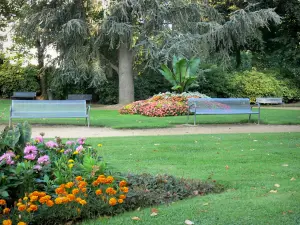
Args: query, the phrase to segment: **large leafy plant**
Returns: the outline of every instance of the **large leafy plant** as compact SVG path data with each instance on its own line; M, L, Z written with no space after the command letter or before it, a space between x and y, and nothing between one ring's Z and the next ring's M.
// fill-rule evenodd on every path
M197 78L199 74L198 72L200 63L200 59L198 58L193 58L189 60L185 58L178 58L175 56L173 56L172 65L172 70L166 65L164 64L161 66L162 70L159 70L164 77L173 85L172 90L174 90L177 92L181 93L187 91L190 87L194 86L198 86L197 83Z

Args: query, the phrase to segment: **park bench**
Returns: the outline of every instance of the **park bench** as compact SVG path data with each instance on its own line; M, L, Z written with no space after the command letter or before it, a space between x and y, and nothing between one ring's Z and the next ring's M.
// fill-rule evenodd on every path
M69 94L68 96L68 100L85 100L89 102L89 104L91 104L92 98L92 94Z
M10 98L15 99L35 99L36 97L36 92L13 92L13 96Z
M282 98L274 97L258 97L260 98L256 98L256 103L265 104L283 104L283 102Z
M11 126L13 118L68 118L86 118L86 122L89 128L90 122L90 106L86 107L86 100L41 100L37 101L33 100L12 100L12 104L10 110L9 126Z
M249 114L249 118L248 121L250 121L252 113L253 114L258 114L258 125L260 122L260 105L261 104L257 103L258 107L258 111L252 111L252 107L250 104L250 100L247 98L189 98L188 101L189 110L188 111L188 121L189 119L189 115L190 113L194 113L194 126L196 123L196 115L230 115L245 114Z

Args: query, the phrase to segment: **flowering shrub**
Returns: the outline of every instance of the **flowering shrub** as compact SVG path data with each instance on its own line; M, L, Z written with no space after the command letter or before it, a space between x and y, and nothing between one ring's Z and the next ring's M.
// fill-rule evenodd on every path
M151 98L146 100L137 101L132 103L125 106L118 111L122 114L139 114L147 116L156 117L173 116L186 115L188 112L187 98L208 98L208 96L201 94L197 92L192 93L192 92L188 93L186 92L178 94L167 92L166 93L162 93L155 95Z

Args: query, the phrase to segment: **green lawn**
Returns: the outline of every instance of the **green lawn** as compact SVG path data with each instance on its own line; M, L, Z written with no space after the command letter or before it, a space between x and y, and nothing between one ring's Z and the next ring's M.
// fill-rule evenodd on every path
M103 144L102 150L104 158L118 171L139 173L146 172L154 174L161 173L166 173L181 177L200 179L205 179L212 174L214 179L226 186L226 191L220 194L212 194L180 201L170 205L161 205L156 207L159 211L157 216L151 217L151 208L146 208L139 211L128 212L111 218L101 218L80 223L81 225L104 224L143 224L156 225L183 224L187 218L197 224L282 224L287 225L300 224L300 194L299 190L300 184L300 133L278 133L276 134L232 134L210 135L193 135L146 137L135 137L88 139L88 143L95 145L99 143ZM133 216L139 217L141 221L132 221ZM277 193L270 193L271 190L277 190ZM277 183L281 187L274 187Z
M176 124L185 124L187 121L187 116L169 117L158 118L154 117L149 117L138 115L120 115L117 110L101 110L92 107L91 114L91 126L99 126L117 128L146 128L169 127L173 126ZM300 124L300 110L275 109L261 108L261 124ZM244 123L248 123L248 115L213 115L201 116L197 115L197 124L221 124ZM13 120L14 123L27 120L32 124L38 123L39 124L61 124L84 125L85 120L81 118L77 119L35 119ZM0 124L8 124L9 114L10 100L0 100ZM257 115L252 115L252 123L257 122ZM191 124L194 118L190 118L190 122Z

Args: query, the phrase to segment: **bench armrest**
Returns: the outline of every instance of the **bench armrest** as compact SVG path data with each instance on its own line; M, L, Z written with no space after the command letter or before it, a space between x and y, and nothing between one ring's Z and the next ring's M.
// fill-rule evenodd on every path
M91 114L90 113L90 108L91 108L89 104L87 107L87 115Z

